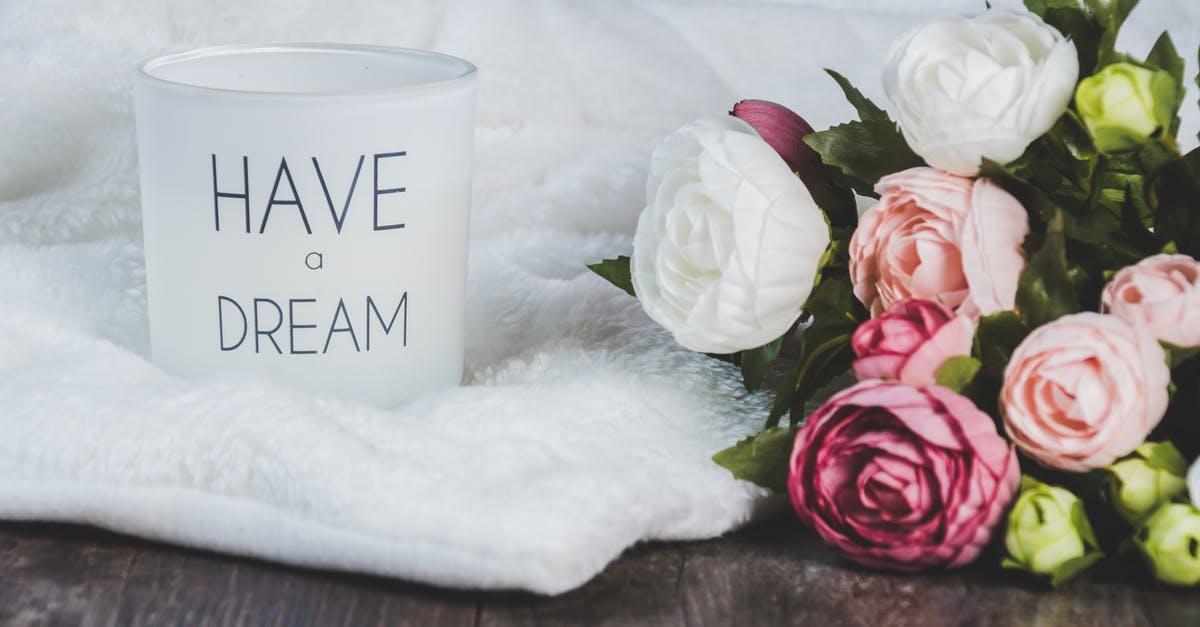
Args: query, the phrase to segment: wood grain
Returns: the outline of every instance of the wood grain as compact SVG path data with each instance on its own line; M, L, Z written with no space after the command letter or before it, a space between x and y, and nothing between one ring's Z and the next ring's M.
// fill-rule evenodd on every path
M228 625L239 626L376 625L471 626L546 625L818 625L825 626L1044 625L1200 625L1200 597L1195 591L1166 589L1147 580L1144 570L1134 562L1116 560L1051 594L1018 577L980 566L957 572L910 576L868 571L838 560L788 514L784 514L718 540L686 543L658 543L635 547L586 586L552 599L516 592L451 591L384 579L305 570L152 543L78 526L0 523L0 625Z

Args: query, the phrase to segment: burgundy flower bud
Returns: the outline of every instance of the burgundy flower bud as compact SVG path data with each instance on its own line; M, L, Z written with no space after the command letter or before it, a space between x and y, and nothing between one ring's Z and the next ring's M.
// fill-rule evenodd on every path
M803 141L803 137L813 132L813 128L799 115L782 105L762 100L743 100L734 105L731 114L750 124L761 136L807 184L810 173L819 175L817 167L820 162L818 154Z
M832 185L823 172L819 154L804 142L802 138L815 131L806 121L790 109L774 103L760 100L744 100L735 104L730 114L751 125L758 133L781 157L792 171L796 173L810 193L813 199L835 225L840 221L851 225L856 216L853 199L847 190L839 189Z

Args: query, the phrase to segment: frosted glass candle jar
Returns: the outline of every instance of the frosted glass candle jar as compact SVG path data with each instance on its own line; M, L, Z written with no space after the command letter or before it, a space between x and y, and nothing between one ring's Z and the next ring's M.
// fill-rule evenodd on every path
M464 314L476 81L475 67L464 60L436 53L374 46L294 44L262 46L224 46L159 57L141 65L134 85L152 353L156 364L183 376L264 375L305 389L387 406L428 390L459 384L462 375Z

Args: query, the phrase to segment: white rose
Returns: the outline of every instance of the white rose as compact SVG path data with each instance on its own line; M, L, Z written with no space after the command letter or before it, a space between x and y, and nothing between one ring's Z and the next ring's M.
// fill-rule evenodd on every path
M636 230L632 260L632 279L637 296L650 317L673 333L679 343L694 351L725 354L764 345L783 335L798 318L812 288L821 258L829 243L829 226L807 189L779 155L745 121L729 116L695 121L670 135L653 151L647 187L647 203Z
M1079 74L1075 44L1035 15L990 11L974 17L945 17L908 30L893 46L883 76L884 89L896 107L900 126L909 146L931 166L962 176L976 175L983 157L1003 164L1018 158L1032 141L1050 129L1067 108Z

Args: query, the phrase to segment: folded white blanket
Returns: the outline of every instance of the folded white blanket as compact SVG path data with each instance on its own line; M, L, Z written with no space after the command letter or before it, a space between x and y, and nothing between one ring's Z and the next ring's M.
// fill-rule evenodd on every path
M0 518L80 521L146 537L304 565L378 573L455 586L563 591L585 582L627 547L641 540L711 537L743 523L766 503L761 490L734 480L709 457L761 424L769 398L745 393L733 367L682 350L646 318L635 301L586 272L586 263L629 250L630 235L642 203L646 156L655 139L693 116L721 113L743 96L790 104L819 128L851 115L821 66L836 67L878 98L878 70L892 37L931 11L982 9L983 2L838 2L797 2L357 1L300 7L292 1L124 1L48 0L0 5ZM368 41L443 50L475 61L482 71L470 288L467 385L385 411L291 390L266 381L187 381L166 375L147 361L145 298L130 98L132 68L143 56L226 41ZM1187 0L1145 0L1123 44L1143 52L1165 24L1187 28L1175 34L1193 72L1200 9ZM1196 118L1191 107L1182 136L1193 136Z

